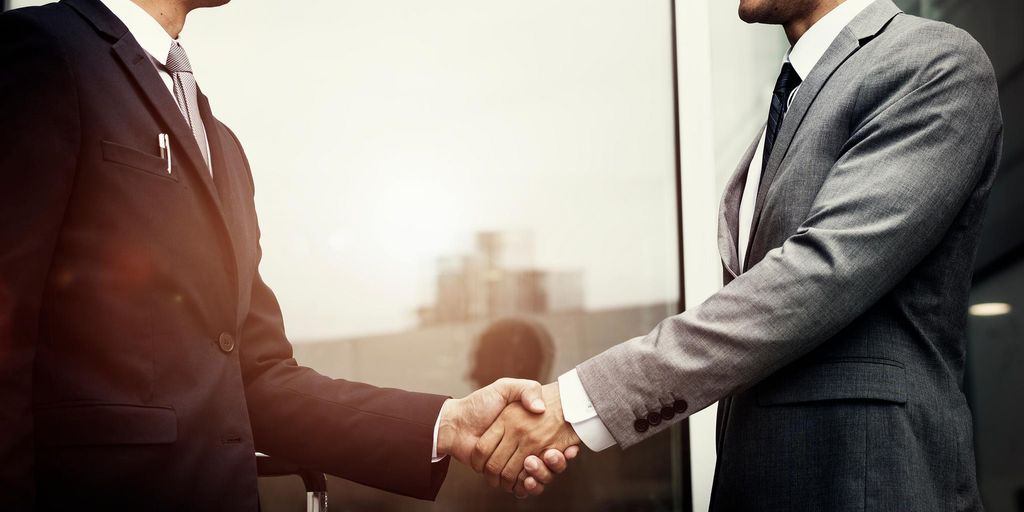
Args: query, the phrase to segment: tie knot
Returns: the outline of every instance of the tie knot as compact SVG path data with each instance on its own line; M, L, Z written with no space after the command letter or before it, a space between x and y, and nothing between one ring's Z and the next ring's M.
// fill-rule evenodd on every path
M169 73L192 73L192 69L186 53L183 47L178 42L173 42L169 50L166 61L166 67Z
M790 62L785 62L782 68L774 89L774 93L785 98L794 90L799 86L802 80Z

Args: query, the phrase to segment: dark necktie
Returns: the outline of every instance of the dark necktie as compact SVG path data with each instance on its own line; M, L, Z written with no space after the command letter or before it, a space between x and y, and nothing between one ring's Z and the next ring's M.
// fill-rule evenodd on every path
M792 93L800 84L802 80L788 60L783 65L775 86L773 93L766 131L761 173L763 174L766 167L788 107L789 98Z
M166 61L166 68L173 80L174 88L174 96L181 112L192 131L208 169L211 172L206 133L204 124L199 112L198 101L198 90L196 81L193 75L191 66L185 51L177 42L172 42Z

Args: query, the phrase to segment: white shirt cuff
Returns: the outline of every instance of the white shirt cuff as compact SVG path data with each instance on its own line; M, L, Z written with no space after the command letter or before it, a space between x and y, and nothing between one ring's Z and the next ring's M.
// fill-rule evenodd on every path
M438 439L439 427L441 419L440 412L435 423L433 431L433 435L432 458L430 462L435 463L442 461L446 456L439 457L437 452L438 448Z
M591 450L597 452L617 444L610 432L597 414L589 397L580 380L576 368L558 377L560 399L565 419L569 422L585 446Z

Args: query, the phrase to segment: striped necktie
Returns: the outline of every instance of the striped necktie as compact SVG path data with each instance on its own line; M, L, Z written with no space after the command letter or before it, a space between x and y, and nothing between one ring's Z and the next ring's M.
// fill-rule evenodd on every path
M212 174L207 137L205 127L199 111L198 100L198 89L187 54L181 45L176 41L171 44L166 61L166 68L172 79L175 100L182 114L190 127L207 166L207 170Z
M763 174L766 167L788 107L790 95L800 84L802 80L795 70L791 63L787 61L783 65L775 86L771 103L765 139L761 173Z

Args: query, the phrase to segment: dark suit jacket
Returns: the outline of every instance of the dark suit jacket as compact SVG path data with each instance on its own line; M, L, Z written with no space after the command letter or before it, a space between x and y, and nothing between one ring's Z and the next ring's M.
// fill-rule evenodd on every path
M200 100L210 143L215 179L211 180L187 125L150 61L124 25L97 0L66 0L58 4L13 11L0 16L0 336L0 502L4 510L65 508L71 506L160 510L257 510L255 450L376 487L420 498L434 498L448 466L430 463L433 426L444 398L331 379L297 365L285 334L278 302L257 271L261 253L250 169L236 136L213 117L205 97ZM159 133L170 133L174 167L169 174L156 142Z

